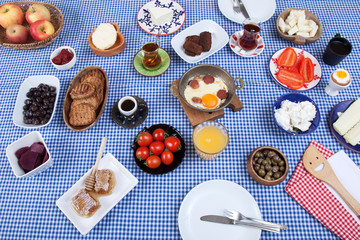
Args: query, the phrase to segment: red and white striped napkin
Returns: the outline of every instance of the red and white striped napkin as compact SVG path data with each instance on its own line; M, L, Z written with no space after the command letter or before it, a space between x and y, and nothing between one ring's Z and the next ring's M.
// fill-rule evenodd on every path
M360 240L360 225L358 222L331 192L322 181L318 180L305 170L301 159L294 172L285 189L285 191L313 216L331 231L342 239L351 240ZM314 146L324 155L326 159L333 155L335 153L318 143L313 141L309 144Z

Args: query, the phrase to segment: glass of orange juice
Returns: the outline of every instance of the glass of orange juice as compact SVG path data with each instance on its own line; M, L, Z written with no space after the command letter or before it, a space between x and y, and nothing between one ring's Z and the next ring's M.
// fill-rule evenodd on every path
M207 121L196 126L193 132L192 137L195 149L199 156L204 160L212 160L219 156L221 152L225 149L228 144L229 139L229 135L227 129L221 124L217 122L213 121Z

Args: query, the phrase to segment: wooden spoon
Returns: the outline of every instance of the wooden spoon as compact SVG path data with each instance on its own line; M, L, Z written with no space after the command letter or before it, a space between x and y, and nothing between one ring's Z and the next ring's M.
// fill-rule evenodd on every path
M306 170L312 175L318 179L328 184L333 187L355 214L360 218L360 203L346 190L337 177L329 163L317 148L311 145L306 149L303 158L303 163ZM320 165L323 165L322 169L316 170Z
M103 137L99 151L97 157L96 162L93 169L91 174L90 175L86 180L85 184L85 188L87 191L91 191L94 189L95 179L95 174L97 170L100 160L104 151L107 140L107 137Z

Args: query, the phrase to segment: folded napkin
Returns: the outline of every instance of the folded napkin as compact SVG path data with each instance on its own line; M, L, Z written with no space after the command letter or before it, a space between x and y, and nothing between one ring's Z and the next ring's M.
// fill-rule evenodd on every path
M342 239L351 240L360 239L360 221L356 216L344 202L338 194L328 185L317 179L305 170L301 159L294 172L285 189L287 193L313 216L331 231ZM347 164L340 164L336 161L329 161L329 162L340 181L353 197L359 201L360 193L359 181L353 179L351 184L349 184L350 177L346 177L343 173L347 171L351 172L351 177L357 176L358 172L354 170L352 166L356 166L350 159L346 159L347 155L342 151L341 158ZM327 159L335 153L314 141L309 144L315 146ZM341 166L341 172L339 169L335 170L333 166Z

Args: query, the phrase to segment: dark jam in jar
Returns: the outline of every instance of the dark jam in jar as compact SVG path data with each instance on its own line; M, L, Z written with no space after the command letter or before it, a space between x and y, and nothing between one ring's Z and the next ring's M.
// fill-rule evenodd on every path
M259 32L260 32L260 27L255 24L246 24L244 27L244 33L242 37L240 38L239 43L242 48L247 51L255 49L257 47L258 43L257 37Z
M68 63L73 59L74 55L75 54L71 53L68 49L62 49L60 53L55 57L52 60L53 63L57 65L63 65Z

